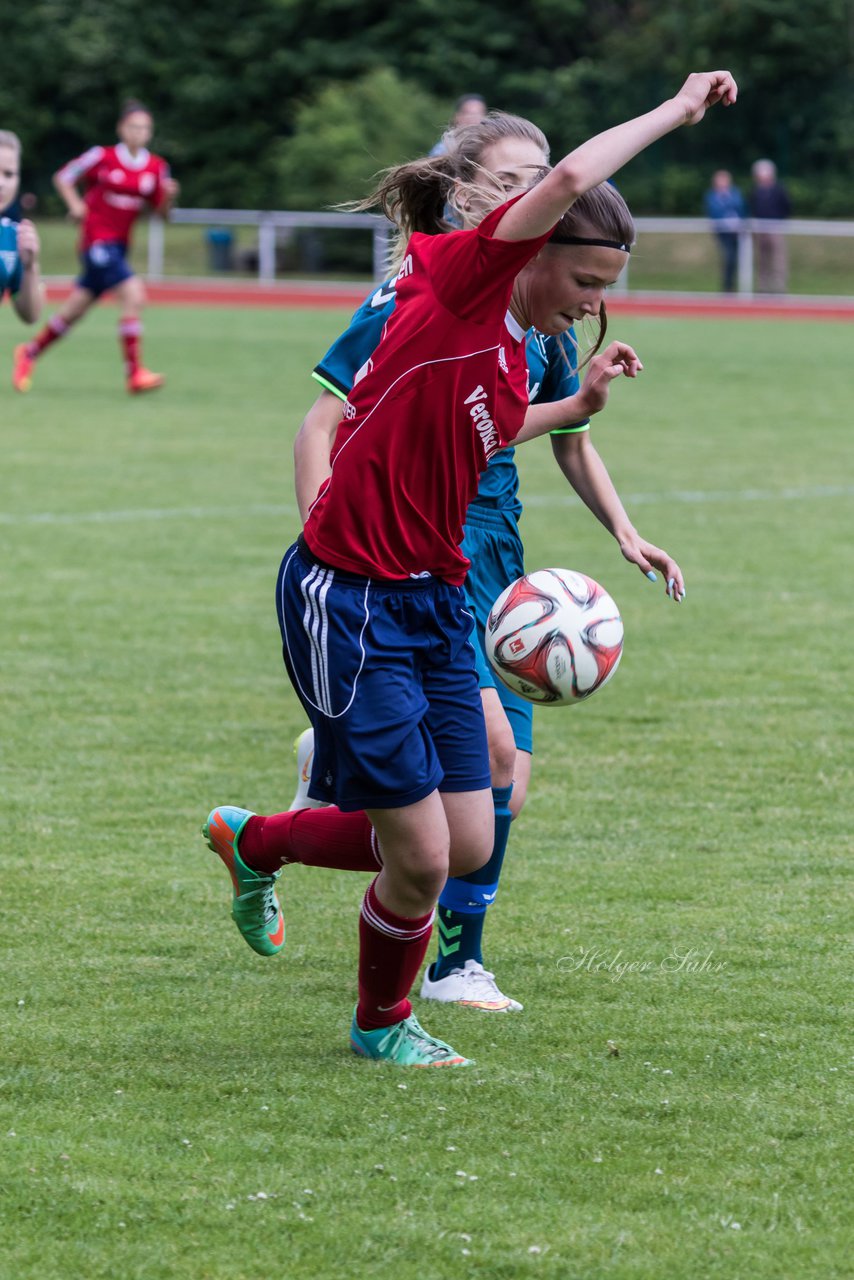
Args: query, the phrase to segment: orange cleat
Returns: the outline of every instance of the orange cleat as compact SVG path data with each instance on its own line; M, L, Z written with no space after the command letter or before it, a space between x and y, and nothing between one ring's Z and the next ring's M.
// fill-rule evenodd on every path
M26 393L31 389L32 381L32 373L35 361L28 353L29 343L23 343L15 346L12 380L14 389L21 393Z
M155 373L141 366L136 372L128 377L126 386L129 393L138 394L155 390L163 386L165 379L163 375Z

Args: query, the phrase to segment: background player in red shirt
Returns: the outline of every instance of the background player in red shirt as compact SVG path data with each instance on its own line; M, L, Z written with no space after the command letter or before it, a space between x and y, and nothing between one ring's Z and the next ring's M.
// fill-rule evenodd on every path
M60 169L53 181L73 220L81 222L79 250L83 270L67 300L33 341L16 347L12 383L21 393L30 390L35 360L70 329L106 291L115 291L121 310L118 328L125 369L127 390L133 394L153 390L161 386L165 378L146 369L141 362L142 309L145 303L145 288L126 260L135 221L148 209L165 217L178 191L178 184L171 178L166 161L146 149L154 128L151 113L139 101L125 103L117 123L118 145L107 147L96 146ZM86 190L82 198L76 187L81 182Z
M413 235L397 281L397 304L367 371L348 397L328 479L280 570L277 599L287 671L316 732L311 793L339 806L261 817L231 805L212 810L203 831L232 874L233 917L249 943L263 955L281 950L285 933L274 882L286 862L381 870L364 897L360 923L359 999L351 1026L351 1047L362 1056L416 1066L467 1066L466 1059L418 1025L407 996L426 952L439 893L448 878L482 866L490 856L493 829L488 752L462 585L469 563L459 550L466 508L476 492L479 474L497 448L549 430L523 424L527 404L525 331L561 334L581 315L598 313L604 288L618 276L630 246L614 239L609 226L563 218L576 202L654 141L684 124L695 124L716 102L734 103L737 91L729 72L691 74L680 91L653 111L598 135L563 159L532 190L489 213L477 229L440 236ZM594 378L589 372L579 401L601 399L613 377L636 374L641 366L631 347L611 342Z

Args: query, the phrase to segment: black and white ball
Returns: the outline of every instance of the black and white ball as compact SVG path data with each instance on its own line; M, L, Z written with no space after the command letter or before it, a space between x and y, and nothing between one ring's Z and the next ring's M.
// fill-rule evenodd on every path
M488 617L485 636L487 657L494 671L506 686L530 702L545 705L572 705L588 697L610 680L620 661L623 643L623 626L617 605L601 585L583 573L550 567L529 573L511 583L495 601Z

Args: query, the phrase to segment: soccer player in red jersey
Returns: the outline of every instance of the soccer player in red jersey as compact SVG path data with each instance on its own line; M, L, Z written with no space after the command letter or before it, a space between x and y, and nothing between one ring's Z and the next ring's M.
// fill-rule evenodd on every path
M127 389L132 395L160 388L165 378L148 370L141 363L142 309L145 303L145 288L126 260L135 221L148 209L165 217L178 192L178 184L171 178L166 161L146 149L154 128L151 113L139 101L125 103L117 122L118 145L107 147L95 146L60 169L53 181L73 220L82 223L79 250L83 268L69 297L32 342L17 346L14 358L13 385L20 393L30 390L35 360L77 322L106 291L115 291L121 310L118 331L124 363ZM77 189L78 182L86 187L82 198Z
M438 955L424 973L420 997L498 1013L522 1010L521 1003L504 994L484 959L482 941L486 916L496 898L511 827L524 804L530 779L534 742L532 705L502 686L483 654L483 630L493 602L509 583L525 572L520 527L519 479L512 446L495 452L481 477L476 498L468 508L462 551L472 561L465 585L468 607L476 622L475 653L490 755L496 838L491 859L475 872L447 881L437 908ZM388 211L403 209L408 183L424 184L425 168L447 183L449 208L417 207L417 224L399 228L400 260L410 233L441 234L455 226L475 227L496 199L505 200L530 188L550 165L547 138L528 120L496 111L477 123L445 133L442 153L397 167L364 207L373 207L378 195ZM553 452L571 484L590 510L613 535L623 555L655 581L652 565L662 570L673 600L680 600L685 585L678 565L666 552L643 539L631 523L607 471L590 438L590 421L578 420L578 366L584 367L604 340L606 313L604 303L591 327L599 332L585 359L573 330L547 337L530 329L526 336L530 413L554 415ZM316 366L313 375L324 389L306 417L294 444L300 513L304 520L330 470L330 454L341 421L342 403L379 342L395 302L394 277L375 289L353 316L350 325ZM605 184L575 203L572 216L626 244L636 237L630 213L613 185ZM291 809L320 806L308 794L314 734L310 728L297 739L298 788ZM604 205L600 210L588 208L595 198Z
M286 553L279 574L277 601L286 667L316 733L311 791L334 806L262 817L228 804L212 810L203 832L231 872L234 888L232 915L249 944L264 955L281 950L285 929L274 885L281 867L290 862L379 872L363 900L360 923L359 997L351 1026L351 1047L361 1056L415 1066L468 1066L468 1060L420 1027L407 996L426 952L438 896L448 876L477 869L491 856L493 818L488 752L462 584L470 564L460 550L465 512L491 454L504 445L547 432L550 424L527 423L525 331L561 334L580 316L598 314L605 287L618 276L629 247L592 220L574 219L568 210L645 147L681 125L697 123L712 105L736 101L736 85L727 71L691 74L677 94L646 115L606 131L565 156L533 189L496 208L475 230L411 238L398 278L396 307L364 375L350 393L335 444L331 475L312 506L301 537ZM615 376L636 376L641 366L631 347L612 341L578 394L594 411Z

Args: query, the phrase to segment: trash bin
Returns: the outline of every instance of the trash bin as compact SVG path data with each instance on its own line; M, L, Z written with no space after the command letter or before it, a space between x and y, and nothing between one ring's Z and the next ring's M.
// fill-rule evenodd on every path
M214 271L232 271L234 266L233 255L234 236L232 232L226 229L214 228L207 232L208 259L210 268Z

